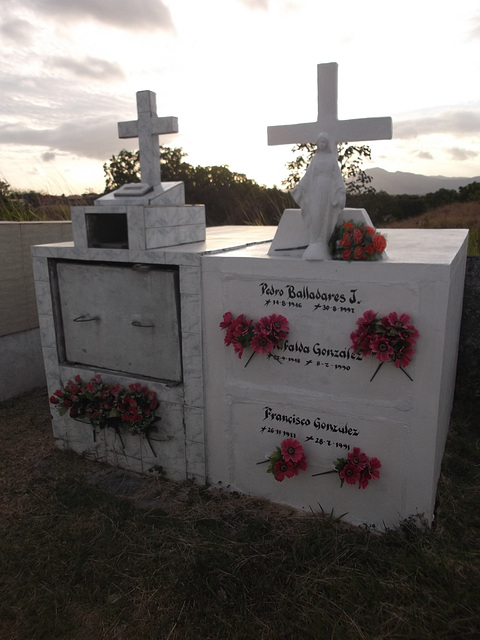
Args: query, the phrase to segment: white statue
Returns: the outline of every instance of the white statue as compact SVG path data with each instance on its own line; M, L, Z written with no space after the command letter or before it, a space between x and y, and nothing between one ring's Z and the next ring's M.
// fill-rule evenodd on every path
M321 133L317 140L317 149L310 163L304 176L291 191L292 196L301 209L301 214L307 231L308 245L303 255L304 260L322 260L330 258L328 242L335 228L338 216L345 207L346 195L345 185L339 166L336 153L332 151L328 134Z

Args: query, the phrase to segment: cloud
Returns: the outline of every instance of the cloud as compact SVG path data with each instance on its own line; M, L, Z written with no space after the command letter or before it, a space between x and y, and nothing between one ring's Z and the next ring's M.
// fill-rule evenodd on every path
M417 157L424 160L434 160L434 157L430 152L420 151L416 153L416 155Z
M269 6L269 0L242 0L240 1L248 7L254 9L261 9L268 10Z
M46 162L50 162L55 160L56 156L57 155L53 152L46 152L42 154L41 153L41 157L42 161Z
M453 160L462 161L468 160L477 157L478 153L472 150L455 147L447 149L447 150Z
M79 21L92 19L101 23L130 30L154 31L160 29L173 31L174 27L169 9L161 0L80 0L32 0L28 0L31 7L34 11L63 20Z
M471 21L473 26L469 34L469 39L471 40L475 40L480 39L480 14L479 12Z
M84 78L107 81L116 81L125 79L125 75L119 64L91 57L87 57L81 60L63 57L56 57L50 59L47 64L56 68L64 69L71 72L76 76Z
M433 116L422 117L401 121L394 122L394 138L409 139L424 135L439 134L452 134L457 135L480 134L480 110L472 110L452 109Z
M35 129L19 125L4 125L0 127L0 143L27 146L36 146L47 147L50 151L43 154L42 158L48 161L53 159L51 154L58 151L70 153L79 156L99 160L106 161L112 153L117 153L121 143L118 139L116 126L112 124L112 115L100 117L79 118L50 129Z
M32 41L34 33L34 28L30 22L22 19L14 19L3 22L0 26L0 33L8 39L17 44L22 45L28 44Z

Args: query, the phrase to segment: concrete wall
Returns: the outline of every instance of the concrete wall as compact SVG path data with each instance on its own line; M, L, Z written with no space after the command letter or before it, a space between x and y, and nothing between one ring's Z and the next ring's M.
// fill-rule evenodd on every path
M72 241L71 221L46 222L0 222L0 401L10 398L32 389L46 384L38 326L39 326L34 286L31 252L32 245Z

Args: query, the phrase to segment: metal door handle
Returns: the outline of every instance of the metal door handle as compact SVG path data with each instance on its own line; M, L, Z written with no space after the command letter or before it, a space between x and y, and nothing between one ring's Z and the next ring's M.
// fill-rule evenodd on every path
M153 324L143 324L142 322L138 321L133 321L131 322L132 326L141 327L151 327L149 328L156 326Z
M72 321L77 322L88 322L97 320L101 320L99 316L95 316L91 317L88 313L84 315L79 316Z

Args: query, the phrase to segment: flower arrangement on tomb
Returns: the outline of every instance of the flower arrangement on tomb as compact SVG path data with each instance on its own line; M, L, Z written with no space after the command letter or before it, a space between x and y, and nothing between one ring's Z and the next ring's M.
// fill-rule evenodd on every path
M412 380L411 376L404 370L409 364L415 351L414 346L419 335L418 331L412 323L409 315L394 312L382 317L372 310L368 310L357 321L358 328L350 334L350 338L352 343L350 348L357 354L367 357L373 357L381 362L378 366L370 381L372 381L383 364L390 361L398 368L403 371L408 378Z
M377 232L374 228L363 223L355 223L351 221L346 221L336 227L330 239L329 244L330 249L333 259L349 261L369 261L382 259L387 243L385 236Z
M268 316L262 317L258 322L254 323L243 314L234 317L230 311L223 315L223 320L220 324L220 328L226 331L224 341L226 346L233 345L235 352L241 359L246 348L252 348L253 352L244 367L246 367L255 353L266 354L270 357L274 357L279 362L281 361L272 354L273 349L281 345L284 339L288 336L289 330L289 325L287 320L284 316L275 314Z
M277 481L281 482L286 478L290 478L299 474L299 470L306 470L307 466L306 458L301 445L298 440L287 438L278 446L268 459L269 465L267 472L272 473Z
M106 385L98 374L88 382L84 383L78 374L61 389L57 389L50 398L50 402L55 406L61 416L68 412L73 419L90 423L94 430L94 436L96 429L102 430L108 427L113 428L123 443L119 429L121 425L127 427L130 433L141 435L146 438L154 454L148 435L149 428L160 419L154 415L159 403L155 393L139 383L132 384L126 389L119 384L113 385Z
M370 458L357 447L354 447L353 452L349 452L346 458L338 458L334 463L334 469L326 472L315 474L311 477L336 473L338 473L341 483L341 488L345 482L353 486L357 484L359 489L365 489L371 480L378 479L380 475L379 470L382 466L378 458L374 457Z

